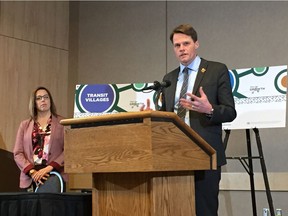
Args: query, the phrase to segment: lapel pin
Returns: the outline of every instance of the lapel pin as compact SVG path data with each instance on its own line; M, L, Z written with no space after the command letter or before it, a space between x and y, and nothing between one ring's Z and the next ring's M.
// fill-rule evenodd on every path
M204 73L206 72L206 69L205 68L201 68L201 72Z

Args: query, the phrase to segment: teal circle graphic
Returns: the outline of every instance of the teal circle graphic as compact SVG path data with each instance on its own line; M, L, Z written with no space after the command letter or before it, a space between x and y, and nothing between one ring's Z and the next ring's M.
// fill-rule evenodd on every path
M269 68L270 67L255 67L257 68L253 68L253 74L256 76L262 76L266 74L268 72Z
M134 83L132 86L133 90L138 91L142 91L143 88L147 86L147 84L145 83Z

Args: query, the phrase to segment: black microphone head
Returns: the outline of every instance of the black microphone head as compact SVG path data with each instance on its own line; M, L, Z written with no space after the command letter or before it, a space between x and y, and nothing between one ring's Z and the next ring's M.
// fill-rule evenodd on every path
M153 84L154 85L148 86L142 89L142 91L145 90L159 90L157 89L161 88L161 86L160 82L156 81L154 81Z
M159 81L154 81L152 86L148 86L142 89L142 91L145 90L153 90L157 91L170 86L171 85L171 81L167 80L164 81L160 83Z
M167 80L165 80L163 81L161 86L167 88L165 87L169 87L171 85L171 81Z
M153 90L159 90L157 89L161 88L162 85L161 84L159 81L154 81L153 84Z

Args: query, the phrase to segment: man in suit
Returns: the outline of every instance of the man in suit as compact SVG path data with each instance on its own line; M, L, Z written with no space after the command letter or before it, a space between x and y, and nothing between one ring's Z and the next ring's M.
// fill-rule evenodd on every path
M175 54L180 63L180 67L177 68L164 76L163 80L170 80L171 86L163 90L163 95L162 110L164 110L178 113L181 106L185 108L184 121L213 147L217 152L217 170L199 171L195 171L195 184L196 216L217 216L218 208L218 203L219 185L221 177L221 166L226 165L225 150L222 141L222 123L233 121L236 117L236 113L229 76L228 68L224 64L205 60L197 55L197 51L199 44L197 37L197 33L191 25L180 25L174 29L170 36L170 39L173 45ZM184 68L188 68L188 86L186 96L180 98L181 87L184 81L184 77L183 72Z
M195 171L195 189L196 211L197 216L218 216L218 203L219 185L221 177L221 166L226 165L225 150L222 141L222 123L233 121L236 117L236 113L229 75L228 69L223 63L208 61L198 56L197 51L199 44L197 37L197 33L192 26L186 24L176 27L172 32L170 37L174 50L176 56L180 63L179 67L164 76L163 81L171 81L171 86L163 89L162 100L162 111L176 112L186 123L204 139L217 151L217 170L199 171ZM150 109L148 100L146 110ZM182 87L183 83L186 88Z

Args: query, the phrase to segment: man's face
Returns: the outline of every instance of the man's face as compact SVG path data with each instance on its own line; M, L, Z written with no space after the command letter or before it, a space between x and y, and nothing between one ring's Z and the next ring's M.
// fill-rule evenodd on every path
M174 51L177 58L180 62L182 64L186 66L190 64L195 58L197 54L196 53L197 48L198 50L199 45L198 41L194 42L190 36L180 33L175 33L173 37L173 41Z

